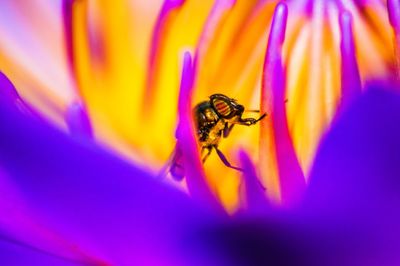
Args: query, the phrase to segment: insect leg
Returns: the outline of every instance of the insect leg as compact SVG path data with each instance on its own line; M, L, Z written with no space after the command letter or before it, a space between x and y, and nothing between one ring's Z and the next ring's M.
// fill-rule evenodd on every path
M223 137L226 138L228 137L234 125L234 124L227 125L229 124L227 123L225 123L225 126L223 130Z
M267 114L265 113L258 118L259 119L249 118L241 118L237 121L233 123L243 125L249 126L255 124L264 118Z
M265 113L261 115L255 122L257 122L261 120L268 115L266 114L268 113Z
M224 163L224 165L228 167L239 171L243 171L244 170L240 168L235 166L232 166L229 162L226 157L217 147L218 146L213 146L222 162Z
M212 149L212 147L203 147L201 151L201 154L203 154L203 151L207 149L207 153L203 156L202 161L204 164L207 158L208 158L211 153Z

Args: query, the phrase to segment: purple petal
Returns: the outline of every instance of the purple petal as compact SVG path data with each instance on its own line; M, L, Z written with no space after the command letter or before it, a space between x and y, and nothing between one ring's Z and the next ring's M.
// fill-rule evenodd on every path
M285 37L286 24L288 12L286 4L280 2L276 7L271 27L264 64L262 93L261 97L262 107L262 112L268 112L267 107L272 104L271 113L269 116L272 121L279 177L282 202L289 205L293 204L299 201L305 188L305 181L289 132L285 104L285 99L286 79L282 59L282 47ZM263 129L269 121L265 118L261 123L261 138L267 137ZM261 153L268 153L268 148L261 144ZM264 164L264 159L259 161Z
M74 136L82 137L91 138L93 137L93 133L92 128L89 117L86 110L82 104L76 102L71 104L67 107L66 116L66 120L70 133Z
M341 42L340 46L341 52L341 91L342 89L341 108L346 107L349 103L351 101L361 93L361 81L357 62L356 58L356 54L353 35L352 24L352 16L350 12L346 11L342 11L339 17L339 21L341 33Z
M5 74L0 71L0 103L8 105L18 109L20 111L24 113L32 116L36 118L43 119L41 115L38 113L25 102L20 96L12 82L11 82Z
M196 243L195 238L189 244L187 240L205 223L213 220L212 216L197 206L185 195L161 184L148 174L110 154L91 143L77 141L57 130L20 114L4 106L0 106L0 163L28 204L28 210L44 228L56 233L67 243L73 243L76 249L92 258L115 265L128 264L157 264L178 265L193 255L200 266L209 258L203 257L201 249L195 255L189 252Z
M397 0L388 0L387 3L388 8L389 20L397 35L398 34L400 33L400 2Z
M0 240L0 261L2 265L12 266L29 265L35 266L36 265L43 265L66 266L71 266L82 265L83 262L73 260L57 256L31 246L9 239L1 237Z
M20 97L14 86L4 73L0 72L0 100L1 102L10 103L14 103L18 100L20 100Z
M275 265L332 266L341 265L345 266L364 265L399 265L400 261L400 177L400 94L389 93L390 88L379 86L378 88L371 88L343 112L322 143L315 162L310 179L310 185L303 205L283 213L270 213L263 219L252 219L240 217L221 225L216 225L208 236L213 249L226 254L238 265Z
M2 196L2 200L0 204L0 239L8 243L29 248L41 253L58 257L69 261L90 262L97 261L83 253L71 243L67 241L54 232L43 226L27 207L29 205L12 180L3 169L0 173L0 193Z
M376 85L372 85L371 92L367 92L365 96L354 104L349 111L345 113L345 117L337 122L328 134L317 155L310 180L309 195L312 199L312 204L319 205L332 204L331 213L336 207L344 211L367 206L375 201L379 203L400 188L397 176L400 172L400 156L398 156L400 148L399 136L400 130L400 100L399 95L377 90Z
M373 85L367 92L348 109L332 128L323 142L317 155L310 179L309 187L304 208L312 216L318 216L321 223L333 224L345 231L343 237L347 234L358 234L357 252L352 256L361 260L362 256L373 259L382 260L379 265L398 265L400 261L398 250L400 246L400 231L398 226L400 222L400 138L400 96L381 89L394 89L380 85Z
M180 8L184 4L185 0L165 0L160 12L157 18L152 37L149 58L148 68L146 80L146 89L143 100L143 105L147 110L151 109L152 101L156 93L155 89L157 78L157 58L161 56L163 44L163 38L165 38L168 33L167 23L170 16L173 11Z
M254 214L262 213L269 209L269 203L266 197L265 190L257 175L256 170L248 155L247 155L245 151L240 151L239 155L241 163L241 167L243 170L243 175L245 200L245 204L244 209L247 213Z
M71 75L74 76L75 70L74 58L73 39L73 24L72 26L73 20L73 8L74 0L63 0L62 3L63 22L64 30L64 36L65 40L67 57L69 70Z
M210 207L221 211L221 207L217 200L210 190L208 185L206 179L198 148L194 126L192 119L192 108L191 106L193 89L194 73L194 67L192 62L192 58L189 52L185 52L184 57L182 75L178 107L179 115L179 122L177 130L177 141L182 153L185 171L187 185L190 193L196 200L204 202Z
M393 29L394 37L393 35L394 49L394 53L396 60L396 77L399 81L400 77L400 2L397 0L388 0L387 2L387 6L389 18L390 23Z

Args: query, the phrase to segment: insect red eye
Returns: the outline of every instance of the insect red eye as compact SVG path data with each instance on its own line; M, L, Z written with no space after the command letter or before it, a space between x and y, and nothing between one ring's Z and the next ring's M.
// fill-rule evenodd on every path
M215 109L221 116L226 117L232 114L232 108L227 102L222 99L218 99L218 98L213 100L213 105Z

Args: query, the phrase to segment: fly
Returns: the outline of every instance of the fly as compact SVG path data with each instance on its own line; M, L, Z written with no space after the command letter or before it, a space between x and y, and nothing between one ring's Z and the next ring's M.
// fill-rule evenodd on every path
M227 138L235 125L239 125L250 126L255 124L261 120L266 116L266 113L262 114L258 119L252 118L243 118L242 116L245 111L260 112L256 110L245 110L244 106L240 104L234 99L222 94L214 94L210 96L208 101L204 101L196 105L193 110L193 116L197 132L197 136L201 149L202 162L204 163L214 149L215 150L220 159L227 167L240 171L243 170L230 164L226 157L218 147L219 144L222 138ZM180 146L176 145L175 149L172 156L172 162L169 171L175 180L182 180L184 177L184 169L182 151Z

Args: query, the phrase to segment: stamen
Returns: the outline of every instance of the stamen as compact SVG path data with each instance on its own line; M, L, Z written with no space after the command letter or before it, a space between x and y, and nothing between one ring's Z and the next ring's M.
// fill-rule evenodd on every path
M205 78L208 79L205 83L204 89L210 94L217 88L220 92L233 95L245 103L249 103L254 95L245 88L255 88L258 84L260 71L265 50L265 45L267 38L267 27L272 19L272 15L275 3L269 0L264 0L260 1L244 1L238 2L236 6L230 10L225 23L221 24L220 28L217 30L220 35L211 45L216 48L208 49L203 62L207 65ZM248 12L246 16L240 19L240 27L231 27L237 22L235 18L236 12L242 8ZM221 68L221 62L224 62Z
M86 110L83 105L77 102L74 102L68 106L66 113L66 122L68 126L70 133L74 136L80 137L91 138L93 137L93 132L89 116L88 115Z
M396 61L396 75L397 79L400 79L400 2L397 0L388 0L387 5L390 23L393 29L394 34L393 39L394 46L394 50Z
M205 202L206 206L222 211L222 208L215 197L212 193L207 183L196 139L195 128L192 119L192 108L191 106L193 90L194 72L194 68L191 56L189 52L185 52L184 57L178 105L179 117L179 123L176 133L177 141L177 145L181 145L182 149L182 154L185 172L187 186L190 194L197 200Z
M219 25L221 25L224 16L226 12L232 8L235 4L237 0L216 0L208 16L204 27L199 39L196 49L194 60L194 66L196 74L198 70L205 53L211 42L213 38L213 36L217 30ZM199 82L203 79L199 78ZM198 73L201 75L201 72ZM198 86L201 87L201 85Z
M356 58L356 54L352 26L352 16L350 12L346 11L342 11L339 16L339 21L341 33L341 42L340 46L341 52L341 88L342 92L341 107L345 106L355 97L360 94L361 90L361 82L359 70Z
M243 170L244 192L245 196L244 203L245 212L257 214L258 213L263 212L268 208L269 204L265 194L265 189L259 179L257 175L256 170L251 160L248 155L245 151L241 150L239 153L239 157L241 162L241 167Z
M165 1L157 18L152 37L149 58L147 75L146 80L146 88L144 96L143 107L147 110L151 110L152 101L155 97L153 96L156 94L158 73L157 72L157 66L160 64L157 61L161 55L162 52L163 42L162 40L166 38L168 31L167 25L172 12L177 9L178 9L184 4L185 0L165 0Z
M281 199L283 204L288 205L294 204L300 199L305 187L305 179L296 154L294 148L288 127L285 105L285 98L286 80L282 57L282 46L285 38L285 34L288 11L286 4L281 2L277 6L275 10L270 32L264 64L262 83L261 102L261 112L270 114L270 119L265 119L260 122L261 127L260 138L260 165L265 166L261 168L261 174L269 179L274 178L280 178L272 181L279 183L280 193ZM269 172L273 169L274 165L277 169L277 173ZM266 188L270 189L268 183ZM271 158L275 155L275 159Z
M75 70L74 69L74 62L73 41L73 32L72 28L73 10L73 4L74 0L64 0L62 4L63 19L64 29L64 35L66 47L66 50L68 66L71 78L72 77L74 77Z

